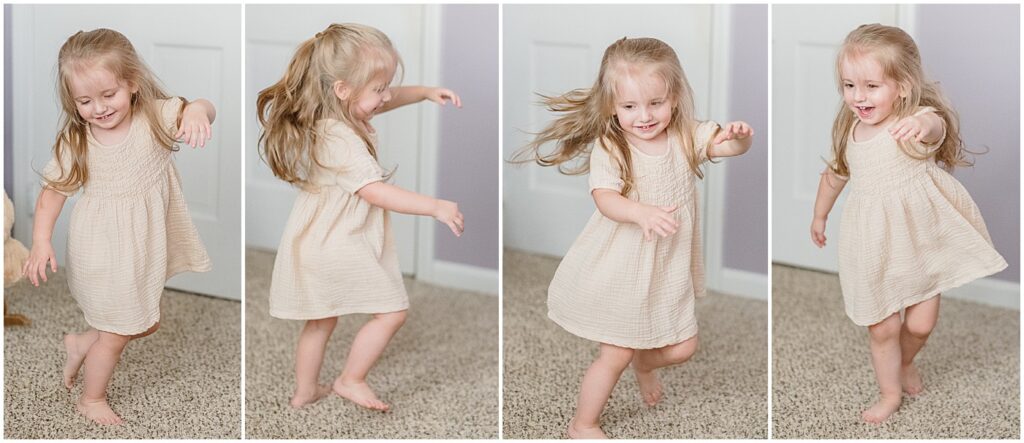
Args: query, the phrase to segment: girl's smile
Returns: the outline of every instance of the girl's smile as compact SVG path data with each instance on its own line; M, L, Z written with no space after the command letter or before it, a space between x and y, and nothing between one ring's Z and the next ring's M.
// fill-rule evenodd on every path
M901 88L894 80L886 76L882 67L873 57L860 56L855 58L845 58L841 64L841 77L844 102L864 125L871 127L886 123L894 116L894 106L896 101L900 96Z
M615 88L615 117L625 133L627 140L637 148L662 141L664 130L671 120L673 106L668 97L668 86L665 80L652 69L623 69L622 75Z

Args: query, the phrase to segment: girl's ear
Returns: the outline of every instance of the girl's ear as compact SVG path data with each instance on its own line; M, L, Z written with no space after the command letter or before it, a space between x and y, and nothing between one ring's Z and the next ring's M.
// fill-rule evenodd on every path
M904 99L908 97L910 92L910 88L909 84L905 83L900 83L900 86L899 97Z
M333 89L334 93L338 99L343 100L348 100L351 96L352 92L351 89L344 81L338 80L333 85Z

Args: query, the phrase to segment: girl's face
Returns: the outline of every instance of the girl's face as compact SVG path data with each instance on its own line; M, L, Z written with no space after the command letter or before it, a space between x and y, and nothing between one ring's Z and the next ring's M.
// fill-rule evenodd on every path
M615 87L615 116L620 126L624 129L626 138L635 145L641 141L650 142L660 138L670 123L674 104L668 96L668 86L665 80L652 69L623 73L622 77L617 80Z
M389 72L375 77L358 96L352 104L354 117L362 121L369 121L383 107L385 103L391 100L390 82L394 75L394 70Z
M69 87L79 115L92 126L107 130L123 129L125 124L130 124L131 118L131 97L137 90L124 81L118 78L110 71L94 64L90 66L82 66L77 69L73 69L69 76Z
M897 98L901 96L901 87L896 81L884 75L884 71L880 63L872 57L866 56L854 57L847 57L842 60L840 70L844 102L859 119L864 124L871 126L887 123L893 116L894 107Z

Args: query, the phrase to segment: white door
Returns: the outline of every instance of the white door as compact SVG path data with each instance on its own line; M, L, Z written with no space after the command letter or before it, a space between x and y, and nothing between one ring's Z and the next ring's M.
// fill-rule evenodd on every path
M187 273L171 279L166 286L188 291L241 300L241 221L239 149L241 145L240 116L240 7L236 5L147 6L125 5L13 5L9 22L12 27L12 51L7 60L11 64L14 88L8 100L13 100L13 135L15 204L17 217L15 237L30 245L34 205L40 189L38 173L52 155L52 146L60 110L55 93L56 58L60 46L74 32L104 27L126 34L144 60L164 83L169 93L190 98L207 98L216 105L218 111L211 142L201 151L185 146L175 157L182 179L183 190L192 216L213 262L213 271L201 274ZM78 198L71 198L55 228L53 243L58 253L58 263L63 265L70 208Z
M503 10L504 24L503 121L503 148L505 160L531 140L530 133L539 132L554 116L538 104L538 93L550 95L591 86L595 80L605 48L621 37L654 37L663 40L675 49L694 91L698 118L708 118L712 48L711 39L712 8L706 5L657 5L653 6L583 5L554 6L538 5L504 5ZM506 164L504 171L504 243L506 247L562 257L595 210L594 203L588 191L587 176L565 176L553 168L543 168L533 164L519 166Z
M835 81L835 58L839 47L847 34L861 24L876 23L899 26L900 11L893 5L777 5L772 8L773 24L772 74L773 80L773 136L772 153L773 175L772 223L773 229L773 260L798 266L835 272L838 266L837 250L838 226L845 198L845 191L830 214L826 230L827 246L821 251L811 242L809 233L820 172L825 168L824 159L831 159L831 127L841 101Z
M245 148L246 178L246 245L276 251L297 190L275 177L259 155L257 141L260 131L255 108L257 93L280 79L298 45L333 23L353 22L373 26L388 35L402 57L405 69L402 84L413 85L421 83L423 76L424 5L408 5L305 5L301 7L273 5L246 5L246 139L248 143ZM379 135L380 148L378 152L382 166L388 170L398 167L392 182L406 189L417 190L419 153L422 137L420 131L421 105L411 105L374 118L373 123ZM414 216L393 213L392 219L402 272L410 275L415 270L416 225Z

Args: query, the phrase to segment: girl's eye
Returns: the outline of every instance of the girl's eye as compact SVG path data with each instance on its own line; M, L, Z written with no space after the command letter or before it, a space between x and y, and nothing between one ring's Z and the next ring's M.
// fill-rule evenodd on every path
M111 94L107 95L104 95L105 98L110 98L114 97L115 94Z
M869 88L874 89L878 88L878 85L869 84L868 86Z
M654 106L658 106L662 104L664 102L658 101L654 101L656 102L652 102L653 107Z
M627 110L631 110L635 107L632 105L623 105L622 107Z
M852 84L848 83L847 83L843 85L846 88L852 88L853 86Z
M90 101L80 101L79 104L82 105L86 105L90 103Z

